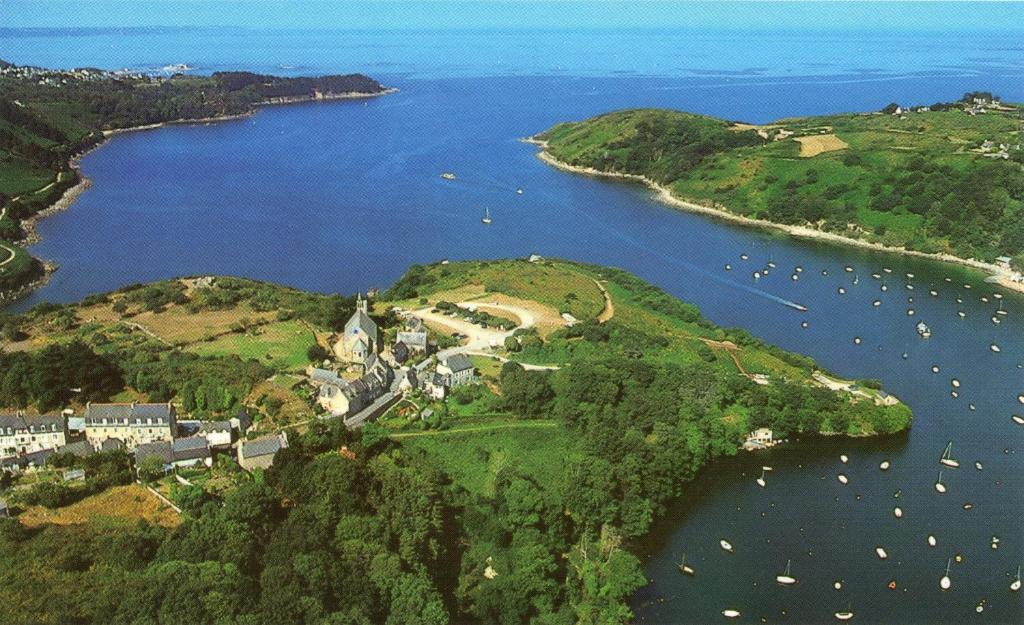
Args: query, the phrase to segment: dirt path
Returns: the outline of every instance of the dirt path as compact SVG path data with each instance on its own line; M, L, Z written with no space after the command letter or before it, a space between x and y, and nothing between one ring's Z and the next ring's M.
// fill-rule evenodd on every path
M711 347L721 349L727 352L730 356L738 369L744 376L751 377L751 375L745 369L735 353L740 350L734 343L727 341L716 341L714 340L701 338L701 340Z
M613 318L615 313L613 301L603 284L594 278L594 282L601 292L603 296L605 304L603 309L597 318L598 323L602 324Z
M0 248L1 248L9 253L9 256L2 261L0 261L0 268L7 264L14 260L16 256L16 251L6 245L0 244Z

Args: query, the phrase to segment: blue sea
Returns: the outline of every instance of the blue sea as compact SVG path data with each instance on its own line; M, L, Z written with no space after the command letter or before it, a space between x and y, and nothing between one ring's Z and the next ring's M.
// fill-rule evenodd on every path
M399 31L155 29L55 31L0 30L0 58L20 64L147 69L185 62L199 73L236 69L289 75L364 72L401 91L373 100L267 107L249 119L119 135L83 159L83 171L95 183L69 210L41 222L34 253L62 265L49 284L15 307L22 309L43 301L66 302L131 283L188 274L235 274L331 293L388 286L412 263L541 254L623 267L696 305L717 324L743 326L761 338L815 358L825 367L850 378L876 378L916 411L912 433L896 440L818 441L720 463L706 470L643 546L649 583L633 600L639 623L705 623L719 620L724 608L739 609L747 622L822 623L849 604L860 623L1014 623L1024 619L1021 595L1008 592L1009 576L1024 558L1022 472L1023 429L1010 421L1024 386L1023 298L1006 293L1007 322L992 326L993 288L976 272L914 259L788 238L671 210L634 185L577 177L547 167L521 139L558 123L626 107L671 107L754 123L799 115L880 109L888 103L919 104L953 100L969 90L991 90L1007 100L1024 101L1024 46L1020 30L947 35L893 30L793 31L658 29ZM940 453L951 439L964 467L945 474L946 496L933 490ZM947 558L960 553L951 592L938 589ZM781 589L773 581L789 558L801 584ZM683 579L674 566L683 551L699 575ZM781 269L756 283L750 273L771 260ZM763 463L775 466L766 490L753 484ZM920 340L912 327L923 318L935 331L931 340ZM887 293L870 275L890 266ZM806 315L779 304L779 297L808 305ZM724 537L737 546L727 559L716 545ZM959 399L949 395L951 376L962 381ZM897 489L904 519L891 515ZM873 553L881 543L891 556L883 563ZM840 469L851 477L847 488L834 480ZM488 228L479 223L485 206L494 220ZM789 279L796 265L805 268L803 280ZM883 458L894 464L886 474L876 468ZM457 173L455 182L440 179L443 170ZM938 536L938 547L928 548L927 534Z

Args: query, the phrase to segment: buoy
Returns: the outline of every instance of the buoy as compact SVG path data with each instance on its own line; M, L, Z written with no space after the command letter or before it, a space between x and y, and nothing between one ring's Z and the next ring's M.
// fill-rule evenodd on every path
M893 512L895 517L899 519L903 517L903 512L901 508L899 507L895 507Z
M842 588L842 582L838 580L836 581L835 581L833 585L835 590L841 590Z
M940 367L937 365L933 365L931 368L932 373L934 374L938 374L940 371Z
M801 324L801 327L805 329L808 327L808 323L807 321L803 321Z
M879 468L880 470L885 471L889 469L890 467L890 462L887 460L880 462Z
M860 337L854 337L854 344L858 345L861 344L862 341Z

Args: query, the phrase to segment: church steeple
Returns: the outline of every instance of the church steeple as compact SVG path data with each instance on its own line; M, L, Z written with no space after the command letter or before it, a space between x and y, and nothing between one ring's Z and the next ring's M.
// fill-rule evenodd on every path
M368 301L362 298L361 293L357 291L356 310L368 314Z

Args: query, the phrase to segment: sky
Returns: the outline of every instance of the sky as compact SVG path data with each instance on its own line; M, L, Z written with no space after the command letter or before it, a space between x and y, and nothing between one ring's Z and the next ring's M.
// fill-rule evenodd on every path
M432 0L413 2L401 0L0 0L0 27L231 26L254 28L456 29L485 28L714 27L812 29L899 29L932 31L971 30L1018 30L1024 27L1024 3L982 2L962 3L940 2L745 2L673 2L654 0L625 2L616 0L581 2L577 0L478 0L474 1Z

